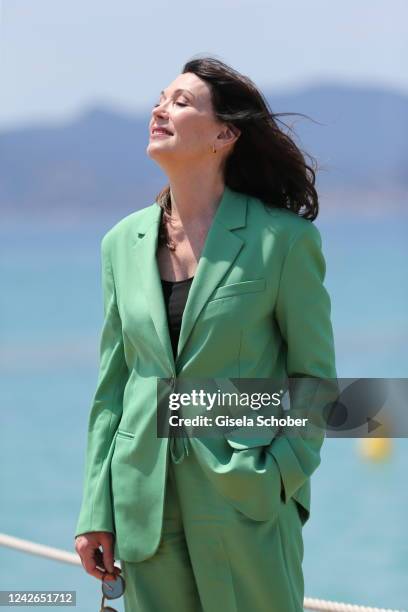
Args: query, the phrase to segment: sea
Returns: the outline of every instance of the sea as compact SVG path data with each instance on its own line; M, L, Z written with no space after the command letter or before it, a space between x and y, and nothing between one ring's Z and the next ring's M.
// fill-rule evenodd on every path
M99 334L102 323L102 300L100 282L100 242L103 235L119 218L113 209L108 215L98 214L84 219L31 214L8 218L0 229L1 292L0 301L0 391L1 413L0 444L0 532L74 553L74 532L81 499L88 414L97 379ZM312 506L310 519L304 528L304 571L306 596L370 606L408 610L408 439L399 436L390 440L389 453L381 460L368 459L362 451L361 438L326 439L321 450L321 464L312 477ZM380 215L357 213L357 206L317 219L326 262L325 285L331 298L338 378L408 378L408 214L387 214L386 206ZM0 547L0 590L76 591L76 609L81 612L100 609L101 584L82 568ZM112 607L123 611L123 603L117 599Z

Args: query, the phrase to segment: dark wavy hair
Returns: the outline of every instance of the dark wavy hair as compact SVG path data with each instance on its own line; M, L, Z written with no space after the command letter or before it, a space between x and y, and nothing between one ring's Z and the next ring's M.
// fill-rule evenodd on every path
M249 77L243 75L221 61L213 57L203 57L188 61L183 67L182 73L192 72L209 85L214 114L219 121L234 125L242 132L224 163L224 183L233 190L258 198L267 206L287 209L296 214L312 221L317 217L319 210L318 196L315 186L317 164L309 154L305 153L311 160L313 168L306 163L303 153L294 142L291 137L278 126L276 118L283 115L304 115L300 113L273 113L264 97ZM158 244L165 244L174 251L175 246L169 237L167 230L167 222L171 213L170 185L166 185L156 196L156 200L163 210Z

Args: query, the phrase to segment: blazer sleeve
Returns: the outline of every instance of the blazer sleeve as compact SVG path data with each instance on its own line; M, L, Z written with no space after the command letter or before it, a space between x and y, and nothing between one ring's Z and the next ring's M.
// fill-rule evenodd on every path
M299 232L292 241L283 264L276 305L275 316L280 329L286 350L286 366L288 378L297 378L294 386L289 379L290 415L294 417L306 417L317 406L317 414L313 414L312 423L319 426L313 429L312 436L310 429L294 428L285 432L285 427L267 448L277 462L280 472L283 498L286 503L320 465L320 451L325 436L322 407L322 399L332 402L338 392L333 333L330 316L331 312L331 301L323 283L326 271L325 261L321 248L322 244L319 230L308 220L308 225ZM313 390L310 383L315 376L326 384L326 390L320 394L320 400L313 401ZM302 388L302 377L305 377Z
M114 436L121 418L123 407L123 395L129 373L125 359L121 321L117 305L114 279L109 254L109 233L103 237L101 244L102 284L104 312L104 321L100 337L99 354L99 371L96 389L91 406L88 423L87 446L85 461L85 473L82 502L76 528L75 536L92 531L109 531L114 533L114 526L111 497L110 464L114 446Z

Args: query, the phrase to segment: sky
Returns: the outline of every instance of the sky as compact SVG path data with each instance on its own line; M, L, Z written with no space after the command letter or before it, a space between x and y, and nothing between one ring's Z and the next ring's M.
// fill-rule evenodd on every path
M151 2L136 0L34 0L0 0L0 129L7 129L43 122L52 123L74 118L92 106L102 104L127 113L148 112L157 100L160 90L166 88L181 71L183 64L194 56L211 55L229 64L252 79L263 91L283 93L318 84L337 84L379 86L408 94L408 38L406 27L408 20L408 2L404 0L345 0L335 3L329 0L286 0L277 2L273 0L158 0Z

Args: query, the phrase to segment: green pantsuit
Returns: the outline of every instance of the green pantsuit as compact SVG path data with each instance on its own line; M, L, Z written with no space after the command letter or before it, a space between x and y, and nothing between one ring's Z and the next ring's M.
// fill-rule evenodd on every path
M206 238L184 309L176 354L172 347L156 254L162 210L157 202L125 217L106 233L101 243L104 322L100 339L100 364L97 385L90 411L83 495L75 535L103 530L115 534L115 558L121 561L128 581L126 593L127 612L191 611L221 612L298 612L303 608L302 528L311 514L311 476L319 465L325 430L320 429L314 438L292 435L288 427L270 427L268 437L260 441L239 427L216 438L173 440L157 436L158 379L166 379L174 392L191 379L212 379L217 387L235 379L269 379L283 381L290 394L291 412L307 418L314 404L287 384L288 377L336 379L330 298L324 284L326 267L319 230L312 222L288 210L267 206L262 200L226 186ZM275 417L283 416L282 406L277 407Z
M139 563L122 562L123 574L126 581L125 612L247 612L251 610L258 612L303 612L304 585L302 568L303 552L302 524L295 501L291 498L287 504L282 501L274 518L264 521L255 521L239 511L212 486L201 467L190 440L186 440L188 452L179 463L169 460L164 509L162 538L156 553L148 559ZM176 438L175 443L179 452L183 442Z

